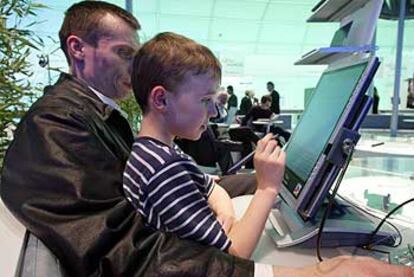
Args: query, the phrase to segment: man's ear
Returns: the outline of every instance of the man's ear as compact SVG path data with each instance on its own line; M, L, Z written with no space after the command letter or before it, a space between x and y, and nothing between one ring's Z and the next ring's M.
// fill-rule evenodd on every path
M85 47L85 42L80 38L79 37L74 35L70 35L66 40L67 50L70 57L76 60L83 60L85 56L84 49L85 51L84 45Z
M162 86L156 86L151 90L149 98L150 104L154 109L159 111L163 111L166 109L167 103L167 90Z

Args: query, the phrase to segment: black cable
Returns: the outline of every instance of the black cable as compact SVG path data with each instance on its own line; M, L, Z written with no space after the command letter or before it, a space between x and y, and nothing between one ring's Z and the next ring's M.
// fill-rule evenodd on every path
M326 208L321 221L318 232L317 237L317 245L316 249L317 255L319 262L323 261L320 250L321 246L321 240L324 226L329 213L334 201L334 199L340 184L341 183L344 176L347 168L352 158L353 151L355 146L354 144L350 145L346 145L347 149L343 149L347 152L346 154L348 155L344 166L332 192L330 196L327 208Z
M338 194L337 195L337 196L350 205L356 209L357 209L363 213L368 214L368 215L377 219L381 220L382 218L364 209L353 203L347 199L342 196ZM390 225L396 232L399 238L399 242L391 247L395 248L401 245L402 241L402 235L399 229L392 223L388 221L386 223ZM372 248L370 249L366 248L366 246L363 246L362 248L367 250L378 251L383 251L381 250L377 250Z
M389 217L402 207L407 204L414 201L414 198L412 198L405 201L396 207L387 214L381 221L371 235L367 245L366 246L367 250L368 249L372 248L373 245L371 243L375 235L380 229L384 223L385 223L387 218Z

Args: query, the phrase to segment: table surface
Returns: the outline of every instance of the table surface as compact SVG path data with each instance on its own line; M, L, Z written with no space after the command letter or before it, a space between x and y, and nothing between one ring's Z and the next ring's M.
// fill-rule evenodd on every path
M252 260L256 262L281 266L298 267L315 264L318 261L316 255L316 249L309 249L296 246L285 248L277 248L276 245L264 230L255 251L252 256ZM336 248L322 248L321 252L323 258L330 258L341 255L352 255L371 256L384 261L388 261L388 255L376 252L371 252L355 247L340 247ZM233 202L236 214L236 217L240 218L244 212L253 197L250 195L248 196L242 196L234 198ZM407 243L414 243L414 230L406 226L404 227L399 226L404 238L403 244L400 247L405 247ZM273 228L268 220L264 229Z

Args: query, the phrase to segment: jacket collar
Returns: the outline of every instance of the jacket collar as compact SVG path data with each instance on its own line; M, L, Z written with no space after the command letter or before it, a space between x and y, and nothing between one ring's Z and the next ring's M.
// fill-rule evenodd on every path
M66 73L62 73L56 83L52 86L47 86L45 89L45 95L61 94L66 94L67 97L71 97L73 94L77 94L77 96L84 99L88 104L93 106L97 110L104 120L108 119L112 113L121 113L109 105L103 102L90 88L85 82L77 78L72 75Z

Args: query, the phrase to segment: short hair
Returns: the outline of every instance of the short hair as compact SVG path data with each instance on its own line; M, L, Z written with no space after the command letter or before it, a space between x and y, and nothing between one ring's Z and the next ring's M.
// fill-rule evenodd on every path
M223 91L222 91L218 92L218 93L216 98L217 102L226 103L228 99L229 96L227 92Z
M227 90L233 92L234 92L234 89L232 85L228 85L230 86L227 86Z
M269 95L265 95L261 97L261 104L266 104L264 103L270 102L272 101L272 97Z
M266 85L270 85L274 87L274 83L271 81L270 81L266 83L268 84Z
M221 80L221 65L210 49L184 36L170 32L165 32L157 35L153 38L142 45L134 59L131 80L135 98L145 114L147 109L149 96L151 91L154 87L159 85L172 92L173 92L180 83L183 82L187 74L191 74L195 75L204 74L211 71L214 79Z
M140 25L137 19L129 12L113 4L101 1L83 1L74 4L66 10L63 23L59 32L60 46L69 64L70 62L66 44L67 38L71 35L76 35L92 45L96 47L99 39L101 37L107 32L100 23L101 19L107 14L111 14L120 18L132 28L135 30L140 30Z

